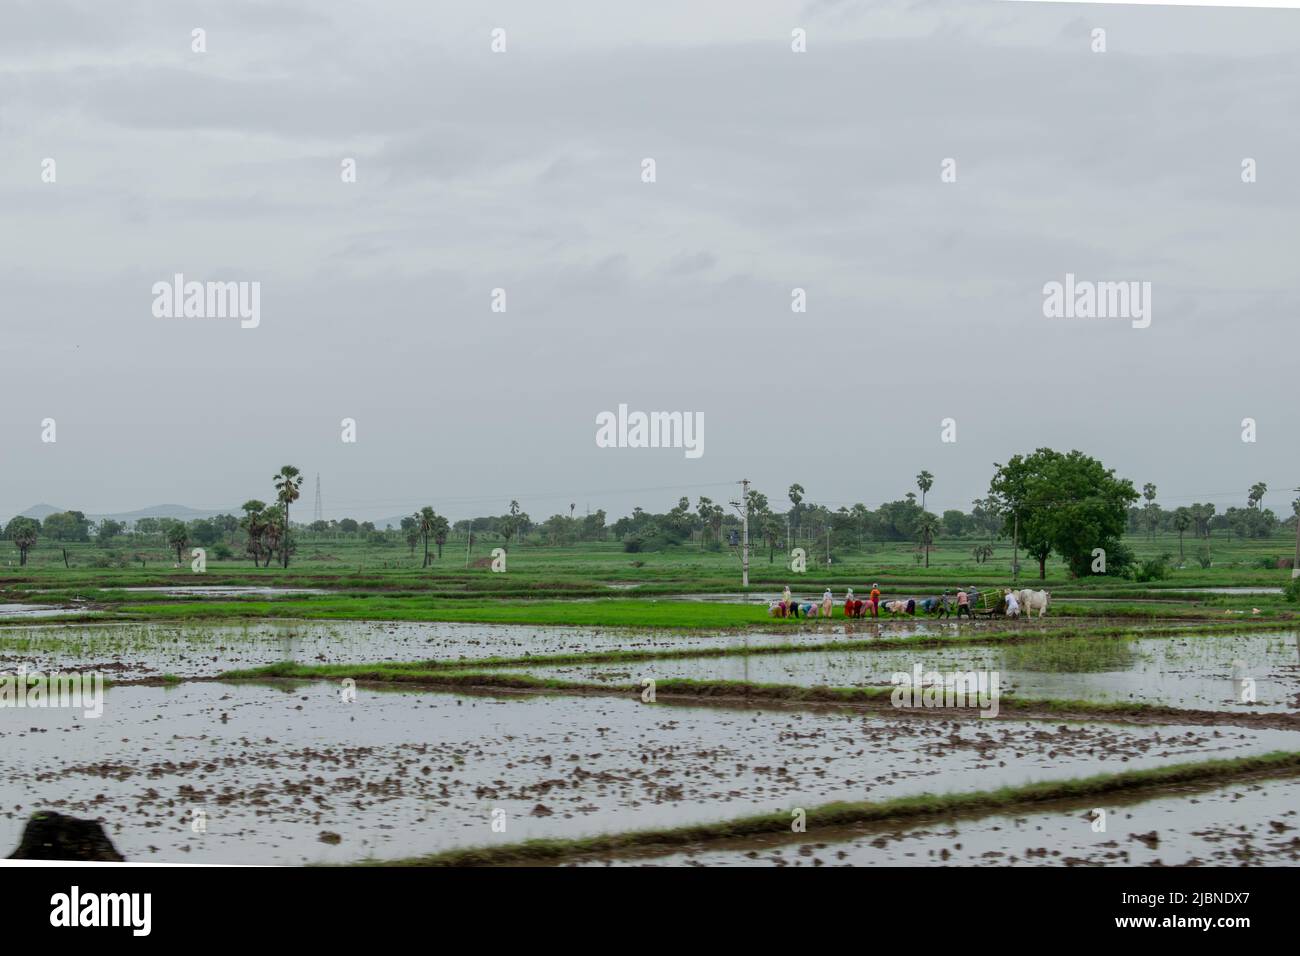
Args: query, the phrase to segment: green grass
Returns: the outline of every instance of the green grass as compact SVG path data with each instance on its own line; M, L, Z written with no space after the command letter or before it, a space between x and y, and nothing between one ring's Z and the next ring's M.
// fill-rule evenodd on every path
M443 598L412 594L338 594L267 599L161 599L157 596L146 602L109 605L106 614L79 609L47 620L54 622L108 617L131 620L216 620L257 619L412 621L662 629L712 630L801 627L848 623L842 616L829 619L775 619L768 616L766 605L664 600L648 600L640 597L587 599ZM1114 618L1153 622L1165 620L1205 621L1224 616L1213 610L1167 604L1082 603L1053 603L1048 618ZM1271 610L1249 618L1279 622L1293 619L1291 614ZM926 615L891 617L882 613L880 620L927 620Z
M187 561L177 568L175 554L153 543L141 546L125 542L106 550L93 543L67 544L70 568L63 568L62 543L40 539L25 568L18 568L13 544L0 541L0 588L47 587L81 589L203 583L298 586L370 590L414 590L474 594L571 593L595 596L611 584L634 584L650 593L737 590L740 564L730 549L712 553L687 543L662 552L628 554L613 540L560 547L518 542L509 547L509 573L495 574L483 567L465 567L464 539L453 538L431 569L421 569L419 552L412 556L405 545L378 546L354 539L324 539L298 531L299 548L290 568L253 568L249 559L218 561L209 556L207 575L193 575ZM928 569L916 564L911 542L871 543L836 549L834 564L825 567L820 545L807 545L811 569L802 579L786 570L781 552L769 563L767 550L756 548L752 554L751 585L768 590L806 580L808 589L862 587L874 581L898 590L973 583L983 586L1010 583L1010 541L995 541L996 554L988 563L976 564L969 552L984 539L940 539L932 550ZM1260 558L1288 557L1294 553L1294 535L1284 533L1264 540L1236 539L1219 532L1208 543L1216 564L1203 570L1190 559L1201 542L1186 540L1187 567L1173 570L1168 579L1145 586L1108 577L1071 580L1062 562L1048 561L1046 587L1117 591L1204 586L1282 586L1290 573L1258 567ZM1124 541L1142 559L1166 552L1178 557L1177 535L1162 535L1154 541L1133 534ZM502 542L484 534L471 556L479 561ZM1022 586L1038 586L1037 569L1022 558ZM114 564L139 552L147 558L147 565L95 567L96 563Z
M905 823L936 816L969 816L1010 811L1031 811L1039 806L1058 801L1138 793L1177 786L1229 780L1248 776L1287 775L1300 771L1300 752L1277 751L1259 756L1197 762L966 793L936 795L928 793L878 802L839 802L806 809L807 841L815 838L812 831L862 824ZM677 847L713 841L759 836L790 836L792 813L780 811L723 821L668 828L640 830L574 839L532 840L514 844L454 850L391 861L366 860L367 864L412 866L467 866L553 863L584 856L656 848L669 851Z

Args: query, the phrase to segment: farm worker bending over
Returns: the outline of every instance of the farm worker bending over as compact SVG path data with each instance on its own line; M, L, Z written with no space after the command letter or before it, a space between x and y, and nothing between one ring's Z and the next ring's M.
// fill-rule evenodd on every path
M957 618L960 619L964 612L967 617L971 617L969 602L969 597L965 590L959 590L957 596Z
M1018 617L1020 609L1017 598L1014 592L1008 590L1006 593L1006 613L1008 617Z
M783 591L782 598L782 602L791 616L798 617L798 606L792 600L791 592L787 584Z
M856 616L857 610L863 603L854 599L852 588L847 588L844 604L844 612L846 617L852 617Z
M826 617L831 616L833 608L833 597L831 589L827 588L822 597L821 616Z

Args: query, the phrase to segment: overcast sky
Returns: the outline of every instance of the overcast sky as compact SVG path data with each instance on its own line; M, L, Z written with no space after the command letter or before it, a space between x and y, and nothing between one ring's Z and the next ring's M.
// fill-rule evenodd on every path
M779 503L794 480L818 503L877 505L912 490L918 470L934 472L931 508L962 507L986 491L994 463L1041 446L1087 451L1139 485L1154 480L1167 507L1204 500L1241 505L1252 482L1269 483L1266 505L1288 514L1297 468L1300 274L1300 12L935 0L563 2L6 0L0 42L0 313L4 334L0 517L40 502L101 514L169 502L216 509L271 496L270 476L288 462L308 476L299 515L308 516L319 471L326 517L386 518L428 503L450 517L502 512L513 496L537 520L568 506L663 510L683 494L727 498L727 483L746 476ZM151 287L180 271L189 279L261 282L261 325L244 330L237 320L154 318ZM1065 277L1152 283L1152 324L1043 317L1043 285ZM703 413L705 451L596 448L596 414L619 407ZM792 288L807 290L808 313L791 313ZM1258 442L1241 442L1242 418L1258 420ZM1258 183L1241 183L1244 157L1258 161ZM340 441L342 418L357 420L357 443ZM957 183L939 181L944 158L957 160ZM492 289L507 290L507 313L490 311ZM356 158L357 183L340 181L343 158ZM941 443L941 420L956 419L957 442ZM491 30L506 30L507 53L491 53ZM791 52L793 28L807 30L807 53ZM192 29L206 29L207 53L191 52ZM57 420L57 442L42 443L42 419ZM41 182L42 159L57 161L57 182ZM643 158L655 159L657 182L641 182ZM1106 29L1106 53L1091 52L1095 27Z

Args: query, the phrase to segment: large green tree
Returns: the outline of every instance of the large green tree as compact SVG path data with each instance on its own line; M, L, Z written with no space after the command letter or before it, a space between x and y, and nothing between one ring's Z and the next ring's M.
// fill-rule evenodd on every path
M42 525L43 531L46 537L54 540L84 542L89 540L90 522L82 512L78 511L56 512L47 516Z
M1029 554L1039 561L1040 578L1045 578L1046 559L1054 549L1079 577L1091 571L1094 549L1106 551L1108 574L1121 571L1127 551L1121 544L1128 509L1140 496L1129 479L1121 479L1097 460L1076 450L1064 454L1042 447L1029 456L1016 455L1005 465L998 465L989 490L999 501L1007 532L1014 533Z

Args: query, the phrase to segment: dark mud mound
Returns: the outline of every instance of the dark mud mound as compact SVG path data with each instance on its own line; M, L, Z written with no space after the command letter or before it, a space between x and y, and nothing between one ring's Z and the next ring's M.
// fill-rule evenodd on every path
M34 812L25 826L19 846L8 858L15 859L111 862L124 862L125 858L118 852L98 822L79 819L54 812Z

